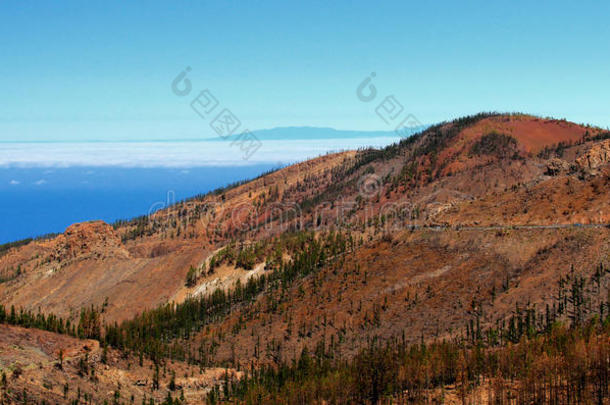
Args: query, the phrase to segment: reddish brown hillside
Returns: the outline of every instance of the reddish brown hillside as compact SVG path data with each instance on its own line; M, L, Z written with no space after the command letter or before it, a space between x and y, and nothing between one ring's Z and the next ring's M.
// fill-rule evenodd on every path
M502 133L514 137L519 143L522 149L526 152L537 153L546 147L550 145L561 143L575 143L579 141L587 134L593 134L598 132L598 129L585 127L567 121L550 119L539 118L525 115L516 115L512 116L497 116L484 119L472 126L462 131L460 139L475 139L491 132Z
M272 291L250 305L236 309L227 320L201 333L190 345L212 348L217 361L238 362L245 366L251 362L273 363L277 357L291 359L306 346L312 350L321 342L332 346L332 352L349 357L375 336L389 338L403 336L408 342L417 342L423 337L430 340L465 335L467 323L475 321L483 328L496 325L497 321L507 321L517 306L542 311L546 305L557 305L560 278L579 276L585 278L591 307L596 308L607 299L610 276L604 276L599 291L592 279L600 264L610 268L610 229L596 229L430 230L407 232L367 244L346 258L344 263L336 263L305 279L286 291Z
M227 191L222 196L212 194L203 199L180 204L139 221L129 222L114 228L99 221L73 225L62 234L51 240L36 241L0 256L0 276L7 281L0 283L0 303L53 313L65 317L77 318L81 308L93 305L99 307L106 303L104 315L106 321L127 319L144 310L167 302L183 291L188 268L201 266L209 255L227 240L224 236L215 232L213 215L201 208L210 205L228 219L222 226L233 227L242 222L241 213L268 191L269 187L276 186L281 190L295 185L306 176L316 175L349 159L354 152L326 156L289 167ZM146 230L140 233L141 227Z
M397 234L409 226L444 225L456 226L584 224L608 222L608 145L598 138L603 131L566 122L521 115L492 115L470 117L433 127L392 147L379 151L347 152L325 156L280 170L244 184L181 203L150 216L110 226L97 222L73 226L53 240L35 242L12 250L0 257L0 299L4 303L76 318L82 306L104 306L105 321L127 319L145 309L173 300L181 300L189 294L212 290L213 286L226 286L236 279L246 280L250 275L247 270L228 265L216 274L208 274L206 267L213 253L233 240L241 242L264 240L287 231L310 229L320 231L334 227L348 227L355 237L367 242L379 240L386 233ZM187 274L192 266L199 276L194 287L185 287ZM253 268L262 271L266 258L261 256ZM462 300L469 300L464 289Z
M166 398L172 373L176 376L174 381L178 388L169 394L178 399L182 391L188 403L202 403L208 390L222 380L225 369L209 368L204 370L175 361L161 369L159 377L159 389L153 389L153 363L146 359L141 362L137 357L125 356L110 348L105 354L97 341L76 339L68 336L42 331L4 325L0 325L0 372L6 376L7 382L0 393L0 402L4 404L25 403L54 403L61 404L82 403L111 403L117 394L125 401L140 403L145 399L153 399L158 404ZM232 370L228 370L230 375L239 374ZM22 397L25 389L27 397Z

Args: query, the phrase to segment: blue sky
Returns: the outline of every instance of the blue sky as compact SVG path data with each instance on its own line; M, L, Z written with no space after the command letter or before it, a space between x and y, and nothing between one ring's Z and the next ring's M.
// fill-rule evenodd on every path
M189 76L196 91L207 88L250 129L305 125L364 130L390 130L377 116L372 105L359 101L355 94L356 86L373 71L376 75L374 83L381 95L393 95L423 123L430 123L486 110L521 111L610 127L608 95L610 91L610 2L545 2L415 2L313 1L301 2L269 1L142 2L78 1L2 1L0 11L0 140L39 139L51 140L67 136L147 137L167 133L168 138L189 134L213 135L188 106L188 101L171 93L170 83L187 65L192 68Z
M380 100L391 95L421 123L428 124L482 111L519 111L610 127L608 96L610 92L610 2L540 1L536 2L444 1L202 1L35 1L1 0L0 5L0 187L7 196L0 205L0 212L12 212L0 221L0 242L60 230L72 222L95 218L107 220L139 214L174 190L180 198L259 173L267 168L338 149L395 142L398 135L384 136L286 141L267 137L253 156L230 141L219 139L207 122L188 106L195 95L205 88L249 130L290 126L311 126L358 130L393 131L374 111ZM192 92L188 97L177 97L171 90L172 80L189 65ZM377 99L367 103L357 98L356 89L373 72ZM126 140L152 141L162 139L166 142L115 143ZM177 142L211 137L206 142ZM73 143L92 140L109 141L102 143Z

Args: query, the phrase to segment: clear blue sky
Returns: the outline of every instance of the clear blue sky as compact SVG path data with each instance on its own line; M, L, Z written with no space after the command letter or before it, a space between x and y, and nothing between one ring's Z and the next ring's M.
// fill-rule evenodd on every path
M610 42L610 2L540 1L478 2L334 1L218 1L186 2L150 1L133 2L87 1L1 1L0 12L0 141L36 134L52 139L66 133L84 132L142 134L170 131L173 135L196 130L200 123L188 106L187 98L179 98L170 92L170 82L186 66L193 67L190 75L195 91L207 88L250 129L304 125L354 129L390 129L375 115L373 106L356 99L355 88L369 73L376 72L375 85L382 96L392 94L424 124L486 110L521 111L610 127ZM200 130L210 132L205 123Z

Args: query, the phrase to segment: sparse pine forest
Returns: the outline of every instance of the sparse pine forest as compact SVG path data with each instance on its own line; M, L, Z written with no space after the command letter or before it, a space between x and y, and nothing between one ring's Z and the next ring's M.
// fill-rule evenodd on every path
M464 403L478 402L508 404L543 403L558 404L604 403L609 399L610 369L610 303L607 290L602 290L610 270L599 264L591 278L586 279L572 270L559 280L553 304L540 311L528 305L517 306L509 318L486 328L481 327L478 311L473 311L473 317L456 336L450 339L423 340L419 343L407 343L403 335L390 338L372 337L368 344L353 356L345 358L337 351L336 341L324 338L312 347L305 347L297 358L290 360L279 357L272 362L245 369L242 378L228 378L209 392L207 403L374 403L387 402L412 403L442 403L445 397L452 395ZM289 261L280 261L276 268L242 286L239 282L229 291L218 290L209 296L192 297L181 304L169 304L147 312L121 324L101 325L105 306L82 309L79 322L74 324L52 315L0 307L0 322L68 334L82 338L93 338L124 353L152 359L156 367L167 367L168 360L179 360L205 367L216 365L206 347L192 348L188 343L193 333L229 315L234 308L253 302L262 292L286 288L299 279L307 276L353 249L355 243L348 233L330 232L321 236L302 231L258 246L268 257L289 251L294 255ZM257 247L238 249L221 253L223 260L237 260L240 251L256 252ZM179 397L166 399L166 403L181 403Z
M243 379L228 382L228 388L219 385L209 394L208 404L229 402L258 403L442 403L451 391L462 403L539 404L564 404L605 403L608 399L610 371L610 317L602 321L595 317L581 326L569 328L561 324L554 324L547 330L528 338L524 335L517 342L490 347L480 342L472 344L457 340L408 345L400 337L388 340L372 339L368 346L351 359L337 358L330 347L322 342L311 350L305 349L296 361L248 371Z

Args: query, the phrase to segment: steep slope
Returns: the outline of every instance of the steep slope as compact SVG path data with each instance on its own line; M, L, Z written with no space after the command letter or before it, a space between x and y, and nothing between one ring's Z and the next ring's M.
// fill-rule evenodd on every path
M593 229L516 229L512 230L444 229L415 230L367 243L338 263L325 267L318 272L282 289L271 290L251 303L236 307L226 319L205 329L190 344L212 348L217 361L233 365L237 362L246 365L252 362L273 363L279 358L288 360L301 353L304 347L313 348L322 342L331 347L336 356L349 357L377 336L387 338L402 336L407 342L418 342L421 338L432 339L465 336L468 322L476 322L482 329L509 321L516 308L543 312L547 304L552 307L558 303L560 281L584 277L587 300L590 310L595 313L606 302L610 276L604 273L598 286L594 281L601 264L607 273L610 266L610 230L606 228Z
M78 339L49 332L4 325L0 325L0 366L6 381L0 394L0 402L9 404L16 403L74 403L109 403L116 400L140 403L145 400L154 399L155 403L159 403L167 398L168 392L172 397L179 398L182 394L188 403L201 403L210 389L223 380L225 373L237 376L241 374L232 370L210 368L203 370L198 367L178 362L174 362L160 369L158 377L159 389L153 389L154 366L150 360L129 356L125 356L113 349L101 349L98 341ZM173 375L174 389L169 389Z
M566 122L523 115L482 114L438 125L381 151L369 150L328 155L271 173L249 182L195 198L160 211L150 216L116 224L113 228L100 223L90 223L72 227L55 239L35 242L11 250L0 258L0 274L6 281L0 284L0 298L3 303L54 313L76 319L81 307L105 305L105 321L125 320L144 310L172 300L182 300L189 294L212 290L215 285L229 286L237 279L246 282L251 272L230 263L220 272L209 274L206 268L213 253L233 240L242 241L265 240L288 231L312 229L318 232L335 227L349 229L356 237L372 243L385 234L395 234L410 226L450 225L455 226L501 226L606 223L609 215L608 160L602 130ZM196 286L184 286L191 266L198 274ZM260 272L266 259L263 254L254 265ZM593 237L600 230L591 229Z
M211 222L213 214L205 209L209 206L227 215L229 226L241 222L240 212L261 194L273 185L281 189L292 186L305 178L335 166L354 155L353 151L340 154L330 155L289 167L226 191L183 203L149 216L112 227L100 222L77 224L70 227L62 235L50 240L36 241L0 256L0 277L5 281L0 284L0 303L55 313L63 317L77 318L82 307L106 305L105 316L108 321L127 319L147 308L152 308L169 301L182 290L190 267L199 267L214 250L223 245L227 238L216 234Z

